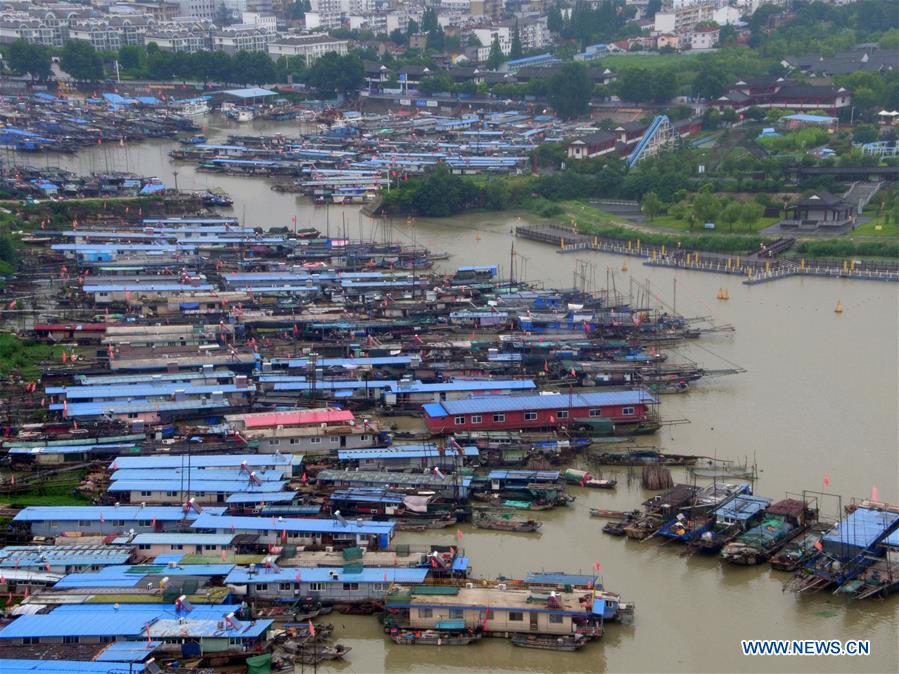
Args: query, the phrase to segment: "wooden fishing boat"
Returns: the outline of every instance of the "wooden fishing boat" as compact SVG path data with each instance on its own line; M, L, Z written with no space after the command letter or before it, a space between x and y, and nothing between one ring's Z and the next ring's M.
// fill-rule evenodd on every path
M509 532L537 532L542 525L542 522L530 519L526 520L513 518L510 514L498 514L494 515L484 512L476 512L472 519L472 524L477 528L497 530Z
M334 647L328 647L319 645L315 645L303 648L293 655L294 661L306 665L315 665L325 661L342 660L352 648L337 643Z
M633 514L633 512L612 510L599 508L590 508L590 517L622 520L627 518ZM639 514L639 510L635 512Z
M583 635L578 634L568 635L548 635L517 633L512 635L511 641L513 645L521 647L548 650L573 652L583 647L589 640Z
M777 502L765 509L762 521L722 549L720 556L726 562L741 565L753 565L765 562L791 541L804 533L817 518L817 511L811 508L803 501L788 498Z
M392 629L389 636L394 643L401 645L459 646L469 645L481 639L484 634L464 629L464 621L462 630L434 630Z
M794 571L802 566L818 552L816 546L829 527L822 524L816 524L803 534L795 538L782 547L783 548L769 559L770 566L774 569L782 571Z
M676 465L694 465L700 457L692 455L668 454L653 450L637 450L624 452L605 452L592 455L591 460L597 464L604 465L637 466L649 464Z
M636 521L642 514L638 511L634 511L625 514L624 518L609 522L604 525L602 531L608 535L619 536L625 536L626 532L625 529Z

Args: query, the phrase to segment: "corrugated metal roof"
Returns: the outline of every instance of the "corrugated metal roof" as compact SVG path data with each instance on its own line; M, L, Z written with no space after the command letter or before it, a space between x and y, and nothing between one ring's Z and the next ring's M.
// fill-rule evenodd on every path
M225 578L225 584L237 584L279 582L295 582L298 573L302 582L318 582L329 583L333 582L388 583L422 583L429 572L427 568L395 568L361 567L358 573L345 573L343 567L280 567L277 571L273 569L257 568L256 573L251 574L248 567L238 567Z
M121 565L129 560L132 548L107 545L77 545L45 546L27 545L25 546L8 546L0 550L0 567L43 567L48 563L55 566L64 565Z
M143 533L135 535L130 542L135 545L175 544L229 545L233 540L236 534L209 534L192 532L190 533Z
M490 396L428 404L423 406L427 415L431 417L451 416L457 414L508 412L528 410L543 410L621 405L649 404L656 402L655 398L646 390L630 390L626 391L601 392L566 394L562 393L554 394L517 396L511 395Z
M32 637L60 637L77 635L82 636L114 636L139 637L144 630L148 621L148 615L143 612L136 613L118 612L111 610L100 610L90 613L75 613L54 611L48 614L21 616L0 631L0 639Z
M100 416L107 413L116 414L151 412L184 411L214 409L229 407L231 403L226 399L190 399L179 401L173 400L124 402L112 401L81 403L72 403L67 405L66 415L70 417L83 416ZM50 406L51 409L62 409L62 405L55 404Z
M193 468L189 470L182 470L178 468L153 468L151 469L121 469L114 472L110 479L114 481L139 481L143 480L164 481L179 481L184 480L186 488L189 479L191 487L202 490L204 484L210 481L227 481L238 480L249 481L248 473L240 472L239 468L225 469ZM261 481L278 481L284 478L284 470L276 469L263 470L259 469L251 471Z
M378 471L357 471L323 470L317 474L317 481L322 482L351 482L374 484L387 484L419 485L433 487L450 487L454 484L452 479L443 479L430 473L425 474ZM461 481L462 486L468 486L471 481L471 476L462 476Z
M164 521L194 520L199 514L192 511L184 512L181 506L154 506L121 505L117 506L27 506L14 517L15 521L45 522L50 521L68 522L73 521L90 521L99 522L101 515L107 520L122 520L127 522L151 520ZM225 513L226 507L204 507L203 513L213 515Z
M19 455L48 455L93 452L109 452L112 450L134 447L134 443L115 443L111 444L58 445L50 446L20 447L11 447L8 454Z
M859 508L851 513L822 537L822 542L846 545L862 548L867 548L879 539L887 531L899 521L899 514L886 511L881 511L864 508Z
M245 478L229 480L211 480L199 482L191 485L191 490L195 492L200 491L205 493L216 492L223 493L252 492L274 492L281 491L288 482L282 480L262 482L261 484L251 483ZM159 492L164 491L183 492L187 486L186 481L176 480L163 480L145 479L143 480L122 480L111 483L106 491L110 492L143 491Z
M243 421L246 428L257 428L280 425L302 425L326 423L337 423L350 421L354 419L352 411L326 408L327 409L300 409L266 413L257 413L231 416L228 420L237 421Z
M389 384L388 388L394 393L419 393L442 392L485 391L519 391L537 389L536 384L531 380L464 380L460 379L449 382L432 383L412 382L397 382Z
M289 518L224 516L207 515L203 513L190 525L195 529L217 530L226 531L231 530L238 531L279 532L283 531L313 533L352 534L365 534L369 535L392 534L396 525L392 522L382 522L347 520L345 524L335 519Z
M236 375L233 371L225 369L189 371L176 373L117 375L92 376L84 375L77 378L84 385L117 385L133 383L155 383L159 381L186 381L212 379L233 379Z
M94 662L121 662L134 663L141 662L149 657L163 642L159 641L142 641L122 641L109 644L102 652L95 656ZM120 668L117 671L125 672L124 668Z
M80 399L142 398L176 394L180 392L187 396L210 394L217 392L225 393L246 392L251 392L255 390L255 385L249 383L245 386L239 387L234 384L201 384L195 385L188 382L178 383L166 383L159 382L155 383L112 386L108 385L88 386L48 387L45 392L50 395L63 395L70 401Z
M4 674L122 674L126 672L130 674L139 674L145 670L144 664L139 662L97 662L62 660L36 660L24 659L20 660L6 659L0 659L0 671Z
M194 620L189 614L186 619L160 620L152 624L149 631L151 637L162 638L238 638L253 639L259 637L273 624L273 620L242 621L240 629L236 629L228 623L222 623L227 613L222 613L217 619Z
M188 464L193 468L224 468L228 467L239 468L242 463L246 463L248 468L255 469L266 467L288 466L301 464L303 460L303 454L245 454L223 455L214 454L186 456L180 455L160 456L162 455L119 457L110 465L110 469L154 469L179 468Z
M339 460L386 459L425 458L441 456L438 446L426 444L424 445L396 445L386 448L341 449L337 451ZM479 449L475 446L463 446L464 456L479 456ZM447 449L442 455L452 457L456 455L456 449Z
M766 508L770 505L771 500L767 498L745 494L740 494L725 503L713 512L718 517L734 520L741 521L747 520Z
M337 358L325 358L316 360L316 367L349 367L399 365L407 365L411 363L411 357L407 356L383 356L381 357ZM308 359L299 359L273 358L270 362L275 365L279 365L286 364L288 368L299 368L308 367L312 362Z
M545 571L529 572L524 579L525 583L555 585L567 585L584 586L595 581L595 577L590 575L578 574L571 574L563 572Z
M528 470L491 470L487 477L488 480L518 480L541 481L555 481L559 479L560 475L560 471Z
M293 501L297 496L298 492L292 491L258 494L246 493L237 493L229 495L226 500L226 503L231 504L277 503L288 503Z

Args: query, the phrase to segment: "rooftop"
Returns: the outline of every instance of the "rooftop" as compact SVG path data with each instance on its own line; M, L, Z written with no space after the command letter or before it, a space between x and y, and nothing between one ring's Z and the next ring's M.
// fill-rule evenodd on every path
M128 522L157 520L158 521L178 521L195 519L198 515L195 511L185 512L181 506L169 506L112 505L108 506L27 506L14 517L15 521L45 522L50 521L88 521L99 522L101 517L111 520L123 520ZM216 515L224 513L225 507L208 507L203 510L204 514Z
M622 405L647 404L655 403L656 399L645 390L620 391L567 394L525 395L521 396L511 395L502 395L470 398L470 399L430 403L423 406L426 416L433 418L459 414L505 412L528 410L544 410Z
M416 584L424 582L429 570L425 568L392 568L360 567L356 573L346 573L343 567L282 567L275 569L258 568L251 574L249 567L236 567L225 579L225 584L235 584L277 582L297 582L297 577L303 582L349 582L372 583L403 583Z
M192 528L196 529L242 531L277 532L285 531L309 533L391 535L395 527L394 522L383 522L347 520L343 523L337 519L254 517L218 515L207 515L203 513L193 522Z

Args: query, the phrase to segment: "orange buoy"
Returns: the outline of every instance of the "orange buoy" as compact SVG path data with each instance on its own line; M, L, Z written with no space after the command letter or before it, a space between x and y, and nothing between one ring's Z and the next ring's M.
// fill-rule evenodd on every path
M481 238L479 231L475 233L475 240L480 242Z
M624 262L621 268L621 271L625 273L628 272L628 266L626 262Z
M836 305L834 309L834 313L839 314L843 313L843 306L840 300L838 300Z

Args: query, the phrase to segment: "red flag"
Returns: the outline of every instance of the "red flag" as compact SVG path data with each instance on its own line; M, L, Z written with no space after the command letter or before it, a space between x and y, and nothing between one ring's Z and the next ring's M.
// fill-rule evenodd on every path
M281 539L282 543L286 543L287 539L287 532L285 528L281 533Z
M220 550L220 555L221 559L223 562L227 561L227 554L224 548Z
M820 552L823 551L823 544L821 540L817 540L815 544L814 548Z
M99 519L100 523L104 523L105 522L104 513L101 511L99 514Z
M871 492L871 500L877 502L875 501L879 501L879 493L878 489L876 485L872 485Z
M829 476L826 472L823 478L823 484L826 488L830 486L830 480Z
M456 536L457 540L461 541L463 534L461 530L462 529L457 529L456 534Z
M157 520L154 516L154 518L152 518L151 523L152 528L155 530L157 524Z
M301 582L301 572L298 570L295 575L295 580L297 584L300 584Z
M14 299L9 303L8 307L9 309L13 309L15 308L17 304L17 301L18 300Z
M601 564L599 561L595 561L593 565L594 571L598 572L602 569Z
M310 619L308 622L309 628L309 635L314 638L316 633L315 628L313 624Z
M485 632L487 629L487 625L489 618L490 612L489 603L485 608L484 617L482 621L482 626Z
M302 476L301 477L301 483L306 484L308 478L306 472L303 472Z
M13 602L13 596L12 592L10 592L6 601L6 606L11 606Z

